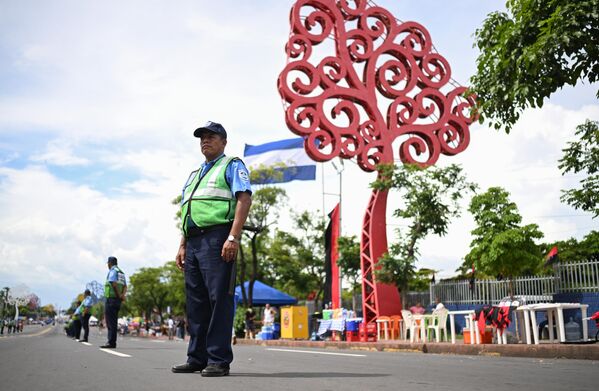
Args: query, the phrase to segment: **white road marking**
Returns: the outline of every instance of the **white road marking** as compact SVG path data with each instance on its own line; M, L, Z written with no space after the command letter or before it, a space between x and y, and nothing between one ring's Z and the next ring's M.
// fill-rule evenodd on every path
M357 357L365 357L367 356L363 354L359 354L337 353L328 352L312 351L296 350L288 349L281 349L269 348L266 350L275 351L285 352L300 353L308 353L313 354L332 355L342 356Z
M81 343L87 346L92 346L92 344L87 342L83 342Z
M165 341L163 340L151 340L151 342L160 343L165 343Z
M131 357L131 355L126 354L118 352L113 350L107 349L99 349L102 351L111 354L121 357Z

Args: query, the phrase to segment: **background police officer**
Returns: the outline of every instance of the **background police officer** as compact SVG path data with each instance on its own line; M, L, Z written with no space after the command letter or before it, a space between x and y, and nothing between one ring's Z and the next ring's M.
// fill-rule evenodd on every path
M72 319L73 320L72 325L72 338L79 341L81 329L81 313L82 309L81 306L82 302L78 300L76 304L76 308L73 314Z
M81 313L81 325L83 329L84 333L83 339L80 339L80 342L88 342L89 330L89 320L91 316L91 308L93 304L93 299L92 299L90 290L86 289L84 293L84 299L81 305L82 310Z
M190 338L187 363L172 367L174 373L185 373L201 371L202 376L221 376L228 375L233 356L231 345L231 333L234 315L234 287L235 283L234 264L237 255L242 229L248 215L251 203L251 188L248 171L241 160L225 156L224 151L227 141L227 133L222 125L209 121L205 126L194 130L194 136L201 138L201 150L206 160L197 171L192 172L183 190L181 209L183 235L176 258L177 266L185 272L186 308Z
M116 257L110 256L107 263L109 270L105 284L104 295L106 299L105 308L105 316L108 338L108 342L104 345L100 346L100 348L116 348L118 314L122 303L125 299L127 288L125 275L117 264L118 262Z

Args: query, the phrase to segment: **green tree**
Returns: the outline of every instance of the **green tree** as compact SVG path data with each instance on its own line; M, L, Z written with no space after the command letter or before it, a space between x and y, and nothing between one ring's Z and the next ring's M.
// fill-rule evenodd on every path
M474 218L476 227L471 233L474 238L470 245L470 251L465 258L466 266L474 263L477 269L488 275L508 277L510 281L510 294L512 294L511 283L513 277L522 275L535 273L539 268L542 258L539 246L535 243L535 239L541 239L543 235L536 224L521 226L522 218L515 203L509 200L509 193L500 187L491 187L485 193L477 195L472 199L469 208Z
M181 210L180 206L182 199L182 195L179 195L171 201L171 204L177 206L177 210L175 215L176 225L177 229L181 231L182 230L181 219Z
M186 310L186 302L185 287L184 274L177 267L175 261L168 261L163 267L164 283L166 284L168 293L167 296L167 302L170 307L171 305L172 313L177 314L184 314Z
M408 284L408 289L411 291L416 291L421 292L429 290L430 285L433 275L438 272L434 269L426 268L420 268L415 272L412 280Z
M349 279L352 283L350 290L352 297L352 309L356 312L356 294L361 291L361 286L360 282L362 273L361 270L361 261L360 257L361 253L360 244L355 235L351 236L343 236L339 237L337 242L338 246L339 257L337 261L338 266L342 275Z
M54 305L50 304L48 304L46 305L41 307L40 310L41 315L49 317L53 317L56 316L56 311Z
M469 192L475 192L476 185L467 181L460 167L456 165L450 165L444 168L434 167L422 168L416 165L381 165L379 168L380 176L371 186L376 189L383 190L393 189L399 192L404 205L394 211L394 216L403 219L409 226L405 230L397 229L398 239L396 243L391 245L388 253L379 260L381 268L375 273L382 282L394 283L400 291L405 304L409 281L414 277L416 263L418 255L418 243L430 234L444 236L452 220L460 216L460 199Z
M593 213L595 219L599 214L599 122L587 120L584 124L578 126L576 131L579 141L569 142L567 148L563 149L564 155L559 161L559 167L563 175L569 172L576 174L581 173L586 173L587 177L580 181L581 188L576 189L562 190L562 195L561 200L575 208Z
M494 12L488 15L481 28L475 31L475 46L480 50L476 73L471 79L474 91L478 96L481 122L485 117L495 129L504 128L508 133L526 107L542 107L543 100L565 85L574 85L580 80L585 79L591 82L599 81L599 0L506 0L507 12Z
M285 201L287 197L285 190L281 188L272 186L264 186L255 191L252 196L252 206L246 224L247 228L243 232L243 236L248 240L249 254L249 263L250 269L248 273L248 262L246 254L247 251L240 246L240 252L238 260L238 279L241 285L242 298L245 307L251 307L253 300L253 290L254 282L260 277L260 260L264 258L265 254L265 247L263 243L267 236L270 227L278 221L281 206ZM250 280L247 293L243 284L246 280Z
M316 214L305 211L293 216L294 232L290 233L279 230L276 231L274 237L269 244L269 251L266 256L267 267L272 271L272 280L270 281L275 287L296 297L305 297L316 291L315 300L317 308L323 294L325 281L325 267L324 262L325 254L324 245L325 223L324 219Z
M162 315L168 304L169 292L167 278L167 273L164 267L147 267L140 269L130 277L130 285L128 295L128 299L130 306L139 311L144 313L148 316L156 309L162 322Z
M580 241L578 241L574 238L544 244L540 245L541 254L546 254L550 251L552 247L557 246L559 259L563 262L575 262L588 260L594 257L599 257L599 231L594 230L589 233Z

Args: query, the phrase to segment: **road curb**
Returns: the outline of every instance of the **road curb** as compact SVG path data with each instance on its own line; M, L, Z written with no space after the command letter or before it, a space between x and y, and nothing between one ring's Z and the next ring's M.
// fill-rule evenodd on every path
M536 345L514 344L503 345L489 344L473 345L442 343L416 343L412 344L401 342L348 342L326 341L278 340L260 340L238 339L236 344L243 345L257 345L266 346L315 348L381 351L390 352L437 354L470 355L510 357L553 358L592 360L599 360L599 344L586 344L582 345L572 344L546 344Z

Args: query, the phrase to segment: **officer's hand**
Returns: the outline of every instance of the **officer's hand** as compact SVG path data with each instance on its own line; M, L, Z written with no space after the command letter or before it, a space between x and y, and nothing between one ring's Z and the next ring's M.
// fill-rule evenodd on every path
M221 256L226 262L230 262L235 260L237 255L239 244L233 241L226 240L224 244L222 249Z
M180 247L176 256L176 264L179 270L183 271L184 270L186 251L185 246L180 246Z

